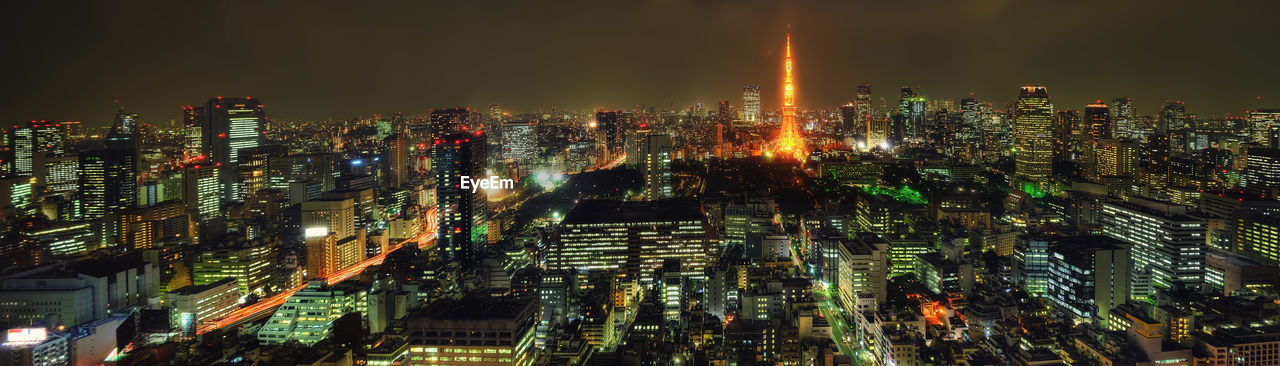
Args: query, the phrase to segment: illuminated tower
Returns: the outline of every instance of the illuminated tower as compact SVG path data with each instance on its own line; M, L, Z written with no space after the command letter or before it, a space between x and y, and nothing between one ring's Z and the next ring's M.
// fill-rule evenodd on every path
M781 156L792 157L803 162L807 154L803 139L798 130L796 117L795 94L792 60L790 45L790 36L788 31L786 41L786 47L784 63L784 82L781 131L777 144L777 153Z
M1099 100L1094 103L1087 105L1084 112L1086 135L1085 137L1091 140L1107 139L1112 137L1112 122L1109 107L1100 100Z
M1052 128L1055 115L1046 88L1042 86L1023 86L1015 104L1013 125L1015 138L1015 172L1019 182L1038 184L1042 189L1050 176L1054 143L1052 136Z
M749 85L744 87L743 102L743 111L742 120L752 124L760 122L760 92L758 86Z

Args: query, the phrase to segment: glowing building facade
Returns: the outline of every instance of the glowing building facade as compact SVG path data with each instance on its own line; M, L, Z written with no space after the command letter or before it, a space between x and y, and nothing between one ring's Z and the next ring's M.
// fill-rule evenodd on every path
M1047 182L1051 172L1052 159L1054 151L1054 141L1052 134L1055 113L1046 88L1042 86L1023 86L1014 108L1014 123L1015 147L1014 151L1016 176L1022 182L1030 182L1043 186Z
M744 87L742 119L745 122L753 124L761 122L760 95L760 91L758 86L749 85Z

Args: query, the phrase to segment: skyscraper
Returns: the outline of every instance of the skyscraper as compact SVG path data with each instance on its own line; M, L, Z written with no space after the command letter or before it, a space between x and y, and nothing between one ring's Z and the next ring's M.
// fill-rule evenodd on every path
M198 221L207 221L221 217L221 181L219 176L221 169L217 165L204 162L194 162L183 167L183 178L184 200L189 210L193 210L198 216Z
M1132 138L1139 139L1145 135L1137 124L1136 115L1136 111L1132 103L1132 99L1127 97L1123 97L1113 99L1110 107L1112 120L1112 136L1119 138Z
M537 156L537 144L536 127L531 121L511 121L503 124L502 131L502 151L504 159L511 159L519 164L524 164L529 162Z
M671 157L672 141L669 135L661 134L652 134L646 136L642 136L639 147L641 162L640 169L645 179L644 197L649 200L655 200L672 196L671 175Z
M1109 108L1099 100L1091 104L1087 105L1084 111L1084 120L1086 129L1083 133L1087 139L1091 142L1095 140L1111 138L1112 123Z
M1109 319L1110 310L1116 306L1127 302L1130 291L1130 271L1131 254L1126 244L1111 238L1094 236L1059 237L1049 251L1049 276L1047 298L1074 317L1094 320L1104 326Z
M1054 150L1054 158L1057 160L1068 161L1076 159L1077 153L1085 148L1086 142L1079 141L1086 136L1081 135L1081 118L1078 110L1068 109L1056 111L1056 116L1053 128Z
M407 136L401 133L397 133L387 137L385 141L387 145L387 161L386 163L390 187L399 187L409 181L409 151L409 142Z
M1022 182L1033 183L1043 187L1050 177L1054 142L1051 136L1054 116L1053 107L1045 87L1029 85L1022 87L1014 108L1014 137L1015 175Z
M476 256L480 246L486 243L487 227L487 192L474 187L463 189L461 183L464 176L470 179L483 179L486 162L484 136L461 132L447 135L435 140L435 148L433 160L438 212L437 242L443 256L466 266L474 265L479 260Z
M1150 272L1152 287L1160 289L1198 289L1204 278L1206 224L1204 220L1188 216L1183 206L1132 198L1128 201L1110 201L1103 204L1101 212L1103 234L1130 244L1135 272ZM1146 289L1139 288L1134 294L1142 294Z
M622 147L621 137L617 111L597 111L595 114L598 128L602 130L602 134L605 141L604 145L610 154L617 154Z
M12 139L14 159L14 166L13 170L15 174L29 175L35 171L38 163L36 155L56 155L64 152L63 134L58 123L52 123L45 121L32 121L22 126L14 126L12 133Z
M904 86L901 90L898 110L900 127L901 138L905 140L915 141L926 136L926 107L927 101L925 97L918 95L909 87Z
M1182 101L1167 100L1162 107L1160 112L1158 132L1181 131L1187 129L1186 106Z
M808 157L804 140L800 133L796 113L793 66L790 43L790 36L788 31L786 39L786 45L784 63L784 78L781 129L777 145L778 156L792 158L802 162Z
M259 147L266 122L265 111L262 104L256 99L248 97L242 98L230 98L216 97L209 99L204 108L204 115L201 132L204 147L202 149L207 152L211 163L220 164L223 172L220 177L223 181L224 200L237 200L242 199L237 177L237 165L241 149Z
M80 192L85 219L98 219L109 213L119 212L136 206L137 186L135 167L137 159L137 151L126 149L102 149L80 153Z
M195 160L202 156L206 156L208 152L205 148L203 136L203 130L205 114L205 106L183 106L183 138L184 142L183 151L183 158L188 161Z
M743 98L743 113L742 117L743 121L752 124L761 122L760 91L758 86L749 85L744 87Z

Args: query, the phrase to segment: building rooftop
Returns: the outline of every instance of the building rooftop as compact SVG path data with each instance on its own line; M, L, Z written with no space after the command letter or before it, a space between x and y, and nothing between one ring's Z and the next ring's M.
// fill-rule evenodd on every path
M697 221L706 218L695 200L670 199L653 202L630 202L607 200L585 200L580 202L566 215L561 224L568 225L631 222L650 222Z
M170 291L169 293L177 295L194 295L229 283L233 284L237 281L236 278L230 277L203 285L197 285L187 286Z

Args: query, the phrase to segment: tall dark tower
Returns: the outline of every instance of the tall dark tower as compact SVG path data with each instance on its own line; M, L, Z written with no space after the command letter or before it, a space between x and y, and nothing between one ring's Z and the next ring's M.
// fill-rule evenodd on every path
M618 112L614 111L597 111L595 115L598 126L604 133L606 143L605 145L611 155L620 150L622 145L620 139L618 119Z
M261 143L262 136L266 122L264 106L256 99L250 97L240 98L230 98L216 97L210 99L204 107L201 137L204 143L203 150L209 153L210 163L221 164L225 200L242 200L236 178L239 150L258 147Z
M1112 137L1112 123L1110 113L1110 108L1099 100L1094 103L1087 105L1084 112L1085 131L1082 131L1088 139L1093 140L1108 139Z
M457 261L467 268L478 263L478 252L486 242L487 234L487 193L484 189L463 188L461 182L464 176L474 179L483 179L486 162L484 136L462 132L446 135L434 140L433 160L438 212L437 243L443 257L452 261Z
M386 138L388 161L386 165L388 173L390 187L398 187L408 182L409 178L409 162L408 155L409 142L407 136L401 133L396 133Z

